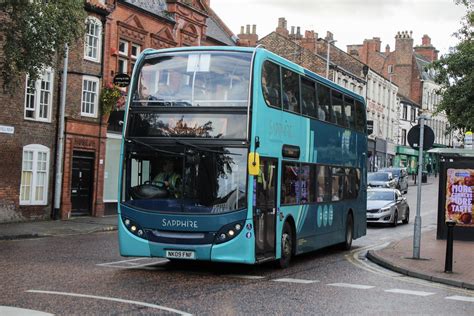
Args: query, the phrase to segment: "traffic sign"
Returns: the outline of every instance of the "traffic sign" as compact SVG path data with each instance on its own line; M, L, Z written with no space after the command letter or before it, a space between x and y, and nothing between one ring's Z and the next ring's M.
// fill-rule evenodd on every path
M418 149L419 147L420 131L420 126L419 124L415 126L414 126L410 129L408 133L407 138L409 145L414 149ZM424 128L423 145L423 150L427 150L433 147L435 136L433 131L429 126L425 125L424 124L423 130Z

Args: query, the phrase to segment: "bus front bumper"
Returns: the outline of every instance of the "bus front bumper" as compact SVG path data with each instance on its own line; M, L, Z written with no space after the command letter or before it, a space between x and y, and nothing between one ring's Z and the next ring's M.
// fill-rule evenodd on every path
M127 257L154 257L172 259L178 259L208 261L238 263L251 264L255 264L255 242L253 230L244 230L231 240L220 244L187 244L163 243L155 242L140 238L132 234L124 227L122 221L119 222L120 255Z

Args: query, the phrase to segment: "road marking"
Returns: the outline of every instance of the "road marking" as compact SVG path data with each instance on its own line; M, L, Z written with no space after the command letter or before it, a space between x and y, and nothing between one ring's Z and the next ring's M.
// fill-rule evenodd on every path
M140 258L136 259L132 259L113 262L111 262L96 264L98 266L105 267L120 268L133 269L151 266L159 264L168 262L170 260L159 258L160 259L150 258ZM143 263L141 262L146 261L148 262Z
M402 294L412 295L421 296L426 296L432 295L436 294L431 292L417 291L410 290L396 289L391 289L389 290L383 290L386 292Z
M376 286L362 285L358 284L340 283L334 283L330 284L326 284L329 286L344 287L350 288L363 289L370 289L375 287Z
M246 275L238 275L232 274L230 275L223 275L226 277L235 278L248 279L252 280L262 279L266 278L262 276Z
M39 311L28 309L19 308L6 306L0 306L0 315L19 316L23 315L36 316L54 316L54 314Z
M278 279L274 279L271 281L280 282L296 283L303 284L309 284L319 282L318 280L307 280L303 279L285 278L282 278Z
M474 297L458 296L448 296L450 297L445 297L445 299L461 301L470 302L474 302Z
M144 302L129 300L122 299L110 297L106 297L90 295L62 292L51 291L33 290L28 290L25 292L34 293L47 294L58 295L78 297L84 298L88 298L101 300L112 301L122 303L132 304L137 305L158 309L165 311L188 316L193 315L182 311L167 307L148 303Z

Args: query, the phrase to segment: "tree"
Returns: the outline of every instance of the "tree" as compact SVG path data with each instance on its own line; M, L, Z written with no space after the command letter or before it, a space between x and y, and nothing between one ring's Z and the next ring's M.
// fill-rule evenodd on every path
M437 112L445 111L451 126L451 128L463 131L474 129L474 47L473 34L474 18L473 5L470 0L457 0L456 3L466 6L467 13L462 22L462 27L458 32L454 34L460 41L449 53L443 56L437 61L431 64L436 73L435 81L442 86L438 92L442 97L442 100L438 106Z
M64 51L64 45L68 43L73 44L84 35L86 14L84 10L84 0L54 1L36 0L14 1L0 1L0 36L0 42L3 46L3 57L0 61L3 88L12 90L16 87L21 74L27 73L32 80L38 79L43 69L47 67L54 67Z

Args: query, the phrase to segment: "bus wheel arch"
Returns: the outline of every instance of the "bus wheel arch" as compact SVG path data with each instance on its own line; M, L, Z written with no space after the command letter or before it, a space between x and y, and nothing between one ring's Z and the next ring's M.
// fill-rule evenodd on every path
M296 231L294 219L289 215L285 220L282 227L281 242L280 244L281 254L280 258L276 262L278 267L284 269L290 265L291 259L295 256L296 252Z
M350 250L351 248L354 235L354 219L353 210L349 209L346 216L344 232L344 241L339 245L342 250Z

